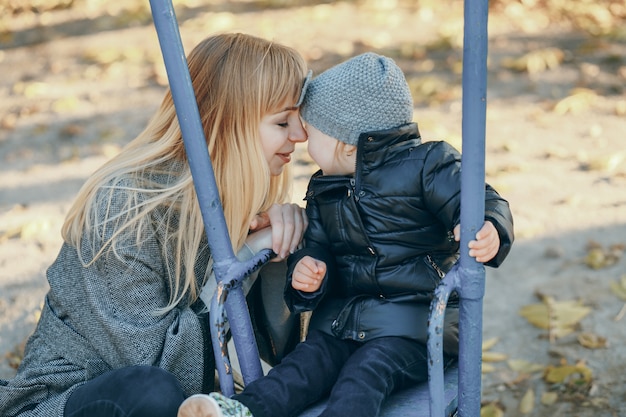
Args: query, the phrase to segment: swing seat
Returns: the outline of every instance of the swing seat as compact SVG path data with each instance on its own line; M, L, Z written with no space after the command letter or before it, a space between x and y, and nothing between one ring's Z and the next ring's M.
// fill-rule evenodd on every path
M387 400L382 409L381 416L388 417L430 417L430 408L429 404L430 398L428 383L424 382L416 386L398 392L394 394ZM451 417L455 415L458 403L457 399L458 391L458 365L453 365L448 368L444 375L444 401L445 417ZM318 417L324 409L326 404L326 399L308 408L298 417Z

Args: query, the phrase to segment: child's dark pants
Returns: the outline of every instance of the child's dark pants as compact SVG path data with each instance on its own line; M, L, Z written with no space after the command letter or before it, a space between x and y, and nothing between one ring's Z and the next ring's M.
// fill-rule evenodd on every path
M306 341L301 343L275 367L269 372L267 377L249 384L242 393L233 397L248 407L255 417L290 417L296 415L309 405L330 394L327 408L320 417L339 416L375 417L379 415L383 401L394 391L427 380L427 350L425 345L415 341L398 337L384 337L362 343L335 338L318 331L310 331Z

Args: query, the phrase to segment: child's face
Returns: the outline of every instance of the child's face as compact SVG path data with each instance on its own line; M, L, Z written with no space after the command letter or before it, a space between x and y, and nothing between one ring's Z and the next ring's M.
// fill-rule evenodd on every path
M349 145L342 147L337 151L340 144L339 140L327 135L310 125L306 125L306 129L308 137L308 153L321 169L324 175L349 175L354 174L356 166L356 147Z
M295 143L305 141L307 137L299 116L299 112L298 108L286 108L275 113L270 113L262 118L259 128L261 142L264 154L269 166L270 174L276 176L282 172L285 165L290 162L292 154L295 148Z

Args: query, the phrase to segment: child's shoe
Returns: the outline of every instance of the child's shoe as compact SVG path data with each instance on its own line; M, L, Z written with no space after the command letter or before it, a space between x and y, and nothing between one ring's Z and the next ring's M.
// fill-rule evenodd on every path
M195 394L183 401L178 410L177 417L224 417L217 402L207 394Z
M221 415L225 417L253 417L253 416L249 409L245 405L238 401L234 399L229 398L219 393L213 392L208 395L218 404L221 411Z
M192 395L183 402L179 408L177 417L253 417L251 413L247 407L238 401L224 396L218 393L210 393L209 395L203 394Z

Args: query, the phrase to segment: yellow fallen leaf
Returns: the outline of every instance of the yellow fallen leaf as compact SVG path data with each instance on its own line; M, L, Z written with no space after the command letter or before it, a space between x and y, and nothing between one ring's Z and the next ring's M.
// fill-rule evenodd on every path
M490 349L498 343L499 339L498 337L494 337L486 340L483 340L482 345L482 350L485 351Z
M572 326L578 323L592 311L592 309L583 305L581 301L562 301L560 302L555 302L552 306L553 321L556 321L557 325L565 327Z
M606 258L604 252L601 248L594 248L589 250L584 260L585 264L592 269L600 269L606 266Z
M80 104L80 100L74 96L68 96L55 100L51 105L52 110L57 113L66 113L74 110L78 108Z
M553 405L558 399L558 394L555 392L546 392L542 394L541 399L541 404L546 405Z
M591 308L584 306L580 301L557 301L550 297L544 297L541 303L524 306L520 309L519 314L525 318L536 327L549 330L550 336L556 338L560 338L573 332L574 326L578 323L592 311Z
M625 303L620 310L613 320L616 321L620 321L626 314L626 303Z
M600 247L595 247L590 247L584 260L584 261L587 266L593 269L600 269L608 267L613 265L619 261L621 257L623 249L616 247L611 247L607 249Z
M24 85L24 89L23 93L25 97L31 99L45 95L50 89L49 85L45 83L39 82L29 82Z
M50 221L46 219L37 219L39 220L32 221L25 224L22 227L20 235L21 239L27 240L31 239L36 238L49 231L51 227Z
M545 365L530 362L525 360L517 359L512 359L507 361L507 364L511 370L518 372L526 373L530 373L541 372L545 369Z
M484 374L495 372L496 369L495 366L489 363L483 363L481 366L481 373Z
M589 89L580 88L574 90L571 95L561 100L555 105L554 110L555 113L562 115L569 113L578 113L589 108L597 100L598 96L596 92Z
M582 164L581 169L589 171L598 171L611 172L620 166L624 160L626 154L623 152L613 152L609 154L599 155L589 159Z
M580 333L577 338L579 343L584 347L591 349L595 349L606 348L608 345L606 338L597 335L592 333Z
M481 407L480 416L481 417L503 417L504 415L504 410L496 403L491 402L493 403L486 404L485 406Z
M0 231L0 243L9 239L17 239L28 240L37 238L51 229L51 222L47 219L38 219L13 227L7 230Z
M25 349L26 339L23 342L15 346L11 351L7 352L4 356L7 363L12 369L17 369L22 361L23 357L24 347Z
M519 410L522 414L527 414L531 413L534 409L535 400L535 396L533 391L530 387L526 392L520 401Z
M482 355L483 362L500 362L505 360L509 357L506 354L498 352L494 352L486 351L488 352L483 352Z
M592 370L583 364L570 365L565 364L558 366L548 366L544 374L544 378L548 383L565 384L565 383L578 385L580 383L590 383L592 379Z
M536 74L548 70L558 68L563 60L565 55L563 51L557 48L545 48L530 52L516 59L504 59L502 62L502 66L509 69L520 72L526 71L530 74Z
M13 228L6 230L0 231L0 243L10 239L18 238L20 237L22 228L20 227L13 227Z
M618 281L614 281L610 282L610 288L612 292L622 300L626 300L626 274L625 273Z
M105 65L109 65L113 63L122 59L122 54L119 48L93 48L95 49L85 51L83 58L89 62Z

